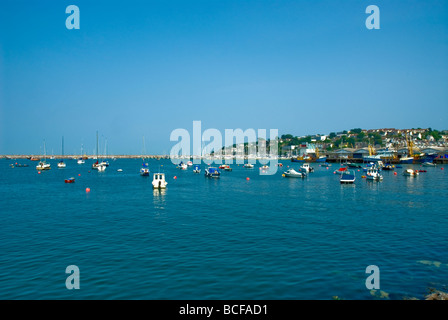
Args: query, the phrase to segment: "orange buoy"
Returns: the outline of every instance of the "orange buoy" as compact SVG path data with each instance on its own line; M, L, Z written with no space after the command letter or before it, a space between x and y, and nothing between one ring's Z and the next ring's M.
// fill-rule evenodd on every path
M362 178L366 178L367 177L363 175Z
M397 172L394 172L394 175L397 175Z
M174 179L177 179L177 176L174 176Z
M86 193L89 193L90 192L90 188L86 188Z
M78 176L81 176L81 174L78 174Z
M251 179L248 177L246 177L246 180L249 181Z
M41 174L40 170L39 172L38 170L38 174Z
M330 168L326 167L327 170L330 170L328 169Z

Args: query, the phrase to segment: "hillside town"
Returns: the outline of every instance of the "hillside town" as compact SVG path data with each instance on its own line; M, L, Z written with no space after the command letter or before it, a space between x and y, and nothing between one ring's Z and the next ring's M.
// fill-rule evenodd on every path
M448 159L448 130L440 131L429 128L425 129L396 129L392 128L374 129L364 129L356 128L348 131L336 132L332 132L328 135L320 134L297 137L287 134L281 136L279 142L279 154L284 157L293 158L297 157L300 158L311 154L317 157L325 155L329 160L346 159L362 159L368 156L381 154L383 158L393 160L398 160L406 156L410 157L428 155L436 155L435 158L440 159Z

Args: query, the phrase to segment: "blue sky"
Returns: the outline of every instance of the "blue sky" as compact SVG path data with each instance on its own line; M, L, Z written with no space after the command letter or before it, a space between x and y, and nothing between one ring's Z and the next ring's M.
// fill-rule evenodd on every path
M103 144L107 137L108 153L123 154L139 154L142 150L142 136L145 136L147 154L168 153L175 142L170 142L170 132L178 127L192 131L192 120L202 120L202 128L233 129L278 129L280 134L289 133L296 135L331 132L354 128L413 127L448 129L448 1L368 1L357 0L331 1L231 1L132 1L21 1L3 0L0 5L0 154L36 154L41 152L45 138L48 153L60 153L62 135L65 139L65 154L79 152L82 143L89 154L95 149L97 129ZM381 30L367 30L365 8L372 3L380 8ZM65 8L72 3L80 8L80 30L67 30Z

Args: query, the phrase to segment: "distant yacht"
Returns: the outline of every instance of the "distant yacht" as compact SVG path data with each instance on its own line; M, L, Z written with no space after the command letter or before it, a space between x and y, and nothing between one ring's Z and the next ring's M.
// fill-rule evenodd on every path
M36 167L37 170L49 170L51 169L51 165L50 164L46 162L46 148L45 139L44 142L44 160L39 162L39 163Z
M66 166L66 165L63 160L62 158L61 161L57 164L58 168L65 168ZM62 156L64 156L64 139L62 136Z

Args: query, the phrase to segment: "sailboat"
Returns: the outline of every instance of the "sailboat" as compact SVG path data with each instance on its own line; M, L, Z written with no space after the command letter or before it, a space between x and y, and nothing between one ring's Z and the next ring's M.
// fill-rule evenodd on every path
M39 162L39 163L36 167L37 170L47 170L51 169L51 165L48 163L46 163L46 152L45 139L44 142L44 160Z
M63 160L62 158L61 161L57 164L58 168L65 168L66 166L66 165ZM62 156L64 156L64 139L62 136Z
M106 168L106 166L103 162L99 163L98 148L98 130L96 135L97 139L96 154L97 161L93 164L92 165L92 169L98 170L100 172L104 172Z
M83 158L83 145L81 145L81 157L77 160L77 164L84 164L85 162L85 160Z
M145 147L145 140L143 135L143 147L142 164L142 168L140 170L140 175L143 176L149 176L150 170L149 172L148 164L145 160L144 156L146 152Z

